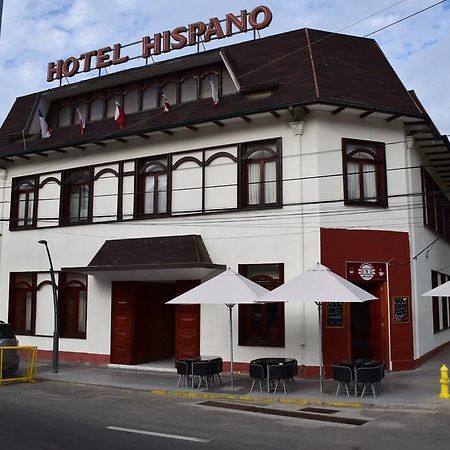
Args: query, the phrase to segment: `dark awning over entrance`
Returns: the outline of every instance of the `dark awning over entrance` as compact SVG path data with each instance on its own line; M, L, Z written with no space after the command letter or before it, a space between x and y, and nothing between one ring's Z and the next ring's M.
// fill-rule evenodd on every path
M111 240L106 241L86 267L64 267L61 271L85 273L100 278L117 281L164 281L187 280L199 280L213 276L226 269L224 265L213 264L201 236L197 235L184 235L180 236L149 237L142 238Z

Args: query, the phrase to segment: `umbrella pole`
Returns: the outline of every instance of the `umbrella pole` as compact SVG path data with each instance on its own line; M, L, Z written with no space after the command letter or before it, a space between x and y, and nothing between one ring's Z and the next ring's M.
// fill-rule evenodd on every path
M322 319L321 308L322 304L320 302L316 305L318 305L319 323L319 335L320 363L320 392L323 393L324 389L324 377L323 358L322 337Z
M230 371L231 389L234 389L234 380L233 361L233 331L232 316L232 312L234 305L235 304L227 304L227 306L229 310L230 333Z

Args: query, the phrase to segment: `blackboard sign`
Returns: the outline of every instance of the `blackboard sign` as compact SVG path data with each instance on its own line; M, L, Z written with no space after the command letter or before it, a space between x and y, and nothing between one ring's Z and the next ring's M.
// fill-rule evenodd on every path
M343 327L344 321L344 307L343 303L339 302L329 302L331 303L326 303L327 307L327 327Z
M394 297L394 310L393 314L394 318L394 322L398 323L405 322L409 322L409 301L408 297Z

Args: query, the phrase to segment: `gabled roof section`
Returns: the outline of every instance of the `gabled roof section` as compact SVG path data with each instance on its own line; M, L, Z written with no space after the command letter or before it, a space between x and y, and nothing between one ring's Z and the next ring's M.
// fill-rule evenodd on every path
M392 120L399 117L423 118L425 113L412 99L374 40L316 30L302 29L260 39L232 45L200 54L185 56L142 68L137 68L18 98L0 131L0 157L19 156L25 157L26 153L37 153L104 141L160 131L169 132L170 128L189 127L208 122L218 123L222 120L265 112L273 112L300 107L307 111L309 105L330 105L336 107L335 114L348 107L363 111L362 118L374 112L390 115ZM50 139L42 139L37 135L27 141L26 150L21 140L11 140L11 135L21 133L37 113L34 104L37 96L47 103L55 98L69 98L76 93L123 84L131 79L143 79L154 74L178 71L188 67L200 67L206 63L224 61L223 53L240 87L239 93L222 97L218 108L212 109L210 99L206 99L178 104L165 115L158 109L127 115L125 129L118 131L113 119L106 119L89 123L85 134L80 136L78 125L55 129ZM265 95L251 95L263 91Z
M22 132L28 133L30 125L32 121L32 115L34 114L39 97L39 93L35 93L22 97L17 98L13 106L0 129L0 136L13 138L22 137Z

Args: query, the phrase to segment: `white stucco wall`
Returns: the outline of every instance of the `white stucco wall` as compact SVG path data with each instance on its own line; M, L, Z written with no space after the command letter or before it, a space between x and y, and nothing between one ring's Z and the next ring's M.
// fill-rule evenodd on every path
M201 235L213 262L226 265L237 271L238 264L284 263L284 278L288 281L320 260L320 227L385 229L410 232L412 256L432 241L435 235L421 226L421 208L412 208L421 200L401 197L407 191L420 192L420 173L403 168L421 163L406 147L403 124L373 117L362 120L357 116L344 113L332 115L327 111L313 111L303 118L304 132L297 136L291 127L292 117L286 113L279 119L272 117L253 117L250 124L238 119L219 129L213 125L200 127L199 131L177 130L173 136L153 134L149 140L130 139L128 143L108 143L106 148L98 147L16 163L8 171L6 185L10 187L12 178L30 174L45 173L60 180L60 170L96 164L116 170L118 161L168 153L174 154L174 161L186 155L177 153L191 150L190 156L201 158L200 150L218 146L237 157L237 143L281 137L283 161L283 209L212 214L182 217L184 211L199 211L201 207L201 189L188 190L201 186L201 169L193 162L182 163L174 172L172 181L174 190L173 217L160 219L104 223L66 227L48 227L48 221L39 221L40 229L10 232L3 224L0 269L0 290L5 293L0 299L0 319L7 319L10 272L48 272L48 259L43 247L37 244L38 239L46 239L50 247L55 268L86 266L104 242L109 239L195 234ZM399 197L389 199L389 209L350 208L342 206L343 191L341 141L342 137L385 142L388 174L388 193ZM237 311L234 311L235 361L248 361L257 356L283 355L297 358L304 365L318 365L318 309L313 305L286 304L286 348L237 347ZM415 321L415 347L416 357L449 338L442 332L440 336L430 335L431 311L426 298L419 298L419 293L430 287L430 270L448 266L448 244L440 242L433 246L427 258L425 254L413 263L413 309ZM61 339L60 348L64 351L110 354L111 283L88 276L88 304L87 339ZM237 166L228 158L218 158L205 170L207 187L206 209L235 208L237 204ZM201 307L201 353L228 355L228 315L226 306ZM20 337L21 343L38 345L42 349L51 350L51 291L46 287L39 292L36 332L42 336ZM108 195L117 188L117 180L108 173L95 182L94 215L116 214L117 198ZM59 186L53 182L47 184L42 194L47 200L38 208L44 217L54 218L59 216ZM132 217L134 187L133 176L124 179L123 218ZM9 217L10 190L5 190L6 201L2 217ZM134 170L134 163L130 161L123 166L126 173ZM213 152L207 149L206 158Z

